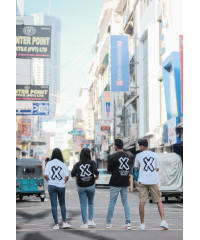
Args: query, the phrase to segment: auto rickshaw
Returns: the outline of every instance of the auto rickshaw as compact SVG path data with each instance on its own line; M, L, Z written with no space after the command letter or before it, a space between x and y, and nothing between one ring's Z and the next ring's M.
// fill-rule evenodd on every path
M29 196L28 197L32 195L39 197L43 203L46 196L45 195L44 180L43 176L43 172L42 163L40 160L36 159L16 159L16 197L19 197L21 201L22 200L24 195L25 196Z

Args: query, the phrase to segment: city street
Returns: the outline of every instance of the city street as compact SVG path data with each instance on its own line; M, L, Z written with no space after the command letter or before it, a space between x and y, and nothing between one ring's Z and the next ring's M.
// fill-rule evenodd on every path
M146 231L139 231L138 228L140 222L139 219L138 206L139 202L138 197L138 192L129 193L129 201L131 213L131 218L132 230L122 230L121 227L124 223L124 216L123 207L121 203L120 196L115 207L113 220L112 222L113 228L108 230L105 228L106 224L105 217L106 219L107 210L109 202L109 189L103 188L97 188L95 196L94 216L94 220L97 224L96 228L92 228L85 230L80 229L81 221L80 205L76 189L75 180L70 179L67 185L66 196L67 220L71 227L70 229L53 230L53 218L51 212L51 207L48 195L44 202L41 202L39 198L35 197L24 197L22 201L16 200L16 221L17 225L16 240L53 240L68 239L72 240L79 239L86 239L109 240L122 239L126 240L130 239L145 240L145 239L152 240L160 239L167 240L175 240L183 239L183 204L175 201L171 202L170 198L168 204L164 202L165 216L170 229L168 231L160 229L160 217L157 209L157 205L147 202L145 209L145 215ZM59 206L58 207L59 226L62 222Z

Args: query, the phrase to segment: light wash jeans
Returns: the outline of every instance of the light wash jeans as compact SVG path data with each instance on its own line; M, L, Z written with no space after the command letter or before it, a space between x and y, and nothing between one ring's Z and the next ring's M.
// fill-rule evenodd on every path
M62 219L64 223L66 220L66 215L65 198L65 188L66 187L62 188L52 185L48 185L48 190L51 202L51 208L53 217L55 224L58 224L57 206L57 196L59 200L59 203L61 211Z
M93 209L94 203L95 187L95 183L94 185L87 187L81 187L77 186L80 202L82 218L83 223L86 223L87 221L87 202L88 204L88 211L89 219L93 219Z
M124 207L125 217L126 220L125 223L126 224L130 223L130 213L128 201L128 193L129 187L116 187L110 186L110 201L107 214L107 219L106 217L107 224L111 224L111 220L113 216L114 209L118 196L119 192L121 195L121 200Z

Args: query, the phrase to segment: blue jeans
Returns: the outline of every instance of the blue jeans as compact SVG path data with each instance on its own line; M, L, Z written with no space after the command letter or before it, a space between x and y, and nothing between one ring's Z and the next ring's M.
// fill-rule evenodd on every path
M62 219L64 223L66 220L66 215L65 198L65 188L66 187L62 188L52 185L48 185L48 190L51 202L51 208L53 217L55 224L58 224L57 207L57 196L59 200L59 203L61 211Z
M94 203L95 187L95 183L94 185L87 187L81 187L77 186L80 202L82 218L83 223L86 223L87 221L87 201L88 203L88 209L89 219L93 219L93 209Z
M116 187L110 186L110 201L107 214L107 219L106 217L107 224L110 224L113 216L114 209L118 196L119 192L121 195L121 200L124 207L125 217L126 221L125 222L126 224L130 223L130 213L128 201L128 191L129 187Z

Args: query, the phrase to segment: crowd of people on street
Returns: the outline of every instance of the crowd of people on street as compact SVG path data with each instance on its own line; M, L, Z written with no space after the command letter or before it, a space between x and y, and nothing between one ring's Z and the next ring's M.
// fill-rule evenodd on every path
M138 178L139 200L139 211L141 223L139 227L140 230L145 230L144 213L144 207L150 193L151 196L154 203L157 203L158 209L161 219L160 227L166 230L169 228L164 216L164 208L162 203L161 194L159 189L157 172L159 171L158 155L148 149L148 142L145 138L138 141L139 147L141 152L136 155L134 167L137 168L139 174ZM130 163L129 155L123 150L123 141L120 139L115 139L115 144L114 144L116 152L108 157L108 163L107 170L111 173L110 184L110 200L107 213L106 222L106 228L109 229L113 227L111 223L113 216L113 214L119 193L120 193L125 215L125 224L121 227L128 230L132 228L131 224L129 203L128 202ZM82 219L81 229L85 229L96 226L93 216L94 208L95 182L99 177L99 171L98 173L96 162L92 160L90 148L82 148L80 155L80 159L74 166L71 172L71 177L76 178L77 191L79 196ZM61 211L62 219L63 223L62 228L71 228L70 224L66 221L65 190L66 183L70 176L66 165L64 162L61 150L59 148L55 148L52 153L51 159L46 159L46 166L44 172L44 177L48 183L48 188L51 204L51 209L55 225L54 224L53 229L59 229L57 209L57 199L58 199ZM87 207L88 209L88 218L87 215Z

